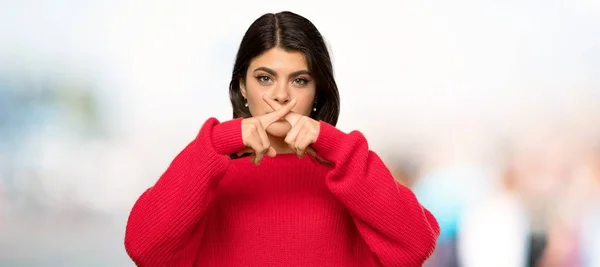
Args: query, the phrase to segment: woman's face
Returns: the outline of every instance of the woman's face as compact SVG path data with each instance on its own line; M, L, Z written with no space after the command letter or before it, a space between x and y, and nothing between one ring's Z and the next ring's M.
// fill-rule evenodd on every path
M264 115L274 110L263 100L263 94L281 104L285 104L293 98L296 98L297 102L292 111L306 116L310 115L313 105L315 96L316 88L315 82L310 72L306 63L306 59L303 53L294 51L289 52L277 47L265 52L252 60L247 71L245 79L240 81L241 92L243 96L247 101L249 110L253 117ZM271 125L266 131L273 136L284 137L289 131L291 126L288 122L281 120Z

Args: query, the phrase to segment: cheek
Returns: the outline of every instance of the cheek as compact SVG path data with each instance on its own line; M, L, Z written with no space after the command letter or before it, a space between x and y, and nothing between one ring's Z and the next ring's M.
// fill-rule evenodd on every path
M265 89L260 86L256 86L250 85L249 87L248 85L246 92L249 105L260 105L264 102L262 98L262 96L266 91Z
M262 93L257 91L256 88L248 88L247 93L247 98L248 108L252 116L258 116L263 114L266 109L265 104L262 98Z
M262 114L264 112L266 103L262 100L262 97L258 98L254 97L249 97L248 100L249 109L252 115L255 116Z
M314 93L310 93L298 97L298 102L294 108L294 112L309 116L311 112L313 107L314 97Z
M294 112L303 114L305 115L309 114L312 108L312 102L309 100L298 103L294 108Z
M247 100L249 105L255 106L260 105L263 101L261 96L253 95L248 95L248 99Z

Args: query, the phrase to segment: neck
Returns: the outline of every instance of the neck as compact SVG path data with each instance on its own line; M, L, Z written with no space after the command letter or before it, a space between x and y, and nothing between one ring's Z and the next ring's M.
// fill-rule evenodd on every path
M287 143L285 143L285 137L278 137L270 135L268 135L271 147L272 147L276 150L277 154L282 154L293 153L293 151L292 151Z

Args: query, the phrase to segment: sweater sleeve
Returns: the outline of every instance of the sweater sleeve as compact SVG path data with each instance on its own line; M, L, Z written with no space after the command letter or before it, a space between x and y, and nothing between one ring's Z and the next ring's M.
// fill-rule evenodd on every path
M244 147L241 137L241 118L220 123L216 118L210 118L205 122L197 136L176 156L155 184L144 192L135 203L130 213L126 227L125 240L125 247L128 254L137 266L192 266L204 229L204 215L213 197L213 189L226 171L230 160L228 155L241 151Z
M433 215L420 204L412 191L408 188L395 181L392 175L378 155L369 150L367 140L358 130L347 134L331 125L321 121L320 133L313 147L319 156L330 162L334 165L327 175L326 182L328 188L348 209L359 232L379 261L384 266L422 266L425 261L434 251L439 233L439 226Z

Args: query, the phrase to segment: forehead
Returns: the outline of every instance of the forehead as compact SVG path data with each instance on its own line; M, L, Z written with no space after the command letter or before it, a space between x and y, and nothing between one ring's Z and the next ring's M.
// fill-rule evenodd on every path
M306 63L306 58L303 53L296 51L286 51L282 49L277 47L278 48L273 48L267 51L253 59L249 67L249 71L254 71L255 68L262 67L266 67L270 69L274 70L278 72L292 72L300 70L308 70L308 67Z

